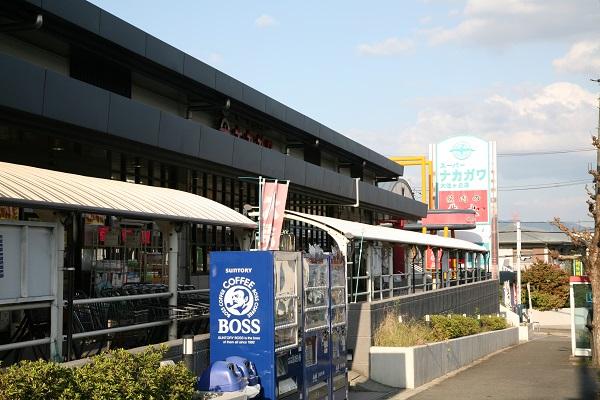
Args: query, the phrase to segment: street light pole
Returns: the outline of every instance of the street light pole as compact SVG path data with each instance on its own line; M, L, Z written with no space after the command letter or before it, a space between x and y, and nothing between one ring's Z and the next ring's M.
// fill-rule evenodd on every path
M516 292L517 298L517 312L519 316L519 320L521 323L522 317L521 289L521 229L520 220L516 220L516 247L517 245L516 254L516 258L517 280L517 288Z

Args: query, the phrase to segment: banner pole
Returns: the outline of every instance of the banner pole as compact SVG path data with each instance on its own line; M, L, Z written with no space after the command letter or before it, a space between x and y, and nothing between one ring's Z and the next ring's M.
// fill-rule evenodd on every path
M259 176L259 190L258 207L259 211L258 232L258 242L256 247L258 250L262 250L262 222L263 224L262 217L262 212L263 214L262 205L263 180L262 176Z

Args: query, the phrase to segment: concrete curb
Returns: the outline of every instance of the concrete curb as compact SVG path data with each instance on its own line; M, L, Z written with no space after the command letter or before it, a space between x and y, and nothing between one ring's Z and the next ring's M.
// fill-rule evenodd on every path
M504 348L489 354L475 361L470 364L431 381L414 389L406 389L402 392L386 398L388 400L405 400L417 395L422 392L454 376L491 358L510 349L515 348L535 340L538 340L548 335L543 333L529 340L528 342L522 342L515 345Z

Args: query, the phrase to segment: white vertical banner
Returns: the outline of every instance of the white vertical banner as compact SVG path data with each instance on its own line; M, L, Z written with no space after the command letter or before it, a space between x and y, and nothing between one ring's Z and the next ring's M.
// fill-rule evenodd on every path
M260 237L259 250L278 250L280 238L283 222L288 190L289 182L283 184L276 182L263 182L262 189L260 211L260 229L261 233Z
M498 179L496 159L496 142L488 142L472 136L459 136L447 139L439 143L430 145L430 154L435 164L436 196L436 204L438 209L473 209L476 214L476 228L468 231L460 231L456 233L457 238L468 240L482 245L490 251L491 270L494 278L498 278L498 237L497 226L498 200L497 195Z

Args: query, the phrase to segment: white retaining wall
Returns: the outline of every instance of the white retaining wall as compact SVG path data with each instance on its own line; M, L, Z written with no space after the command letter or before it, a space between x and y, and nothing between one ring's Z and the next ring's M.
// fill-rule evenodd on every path
M518 327L512 327L503 330L488 332L479 334L426 345L410 347L382 347L372 346L370 350L370 375L371 379L389 386L401 388L414 388L469 364L478 359L499 350L519 343L519 334Z
M531 317L529 321L539 323L540 327L552 328L557 329L570 329L570 308L564 308L553 311L548 311L530 310L529 312Z

